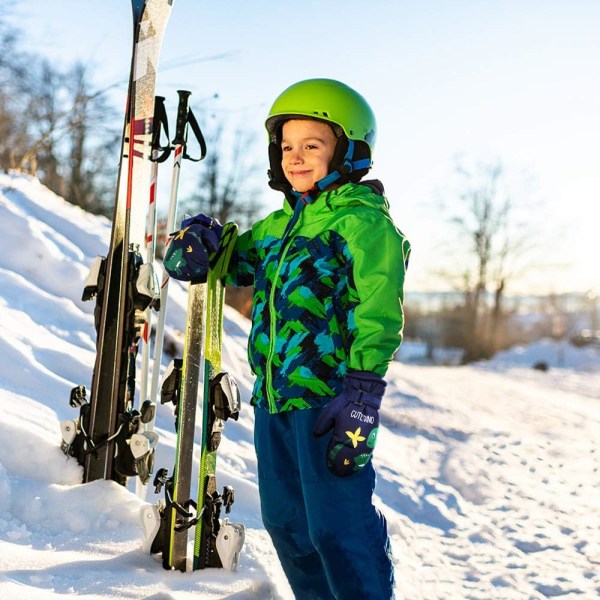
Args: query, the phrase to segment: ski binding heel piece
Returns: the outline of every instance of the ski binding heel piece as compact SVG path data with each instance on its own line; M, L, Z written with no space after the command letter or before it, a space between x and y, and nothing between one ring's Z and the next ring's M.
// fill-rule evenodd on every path
M137 433L132 435L130 441L130 449L136 461L155 449L158 443L159 435L153 431L145 431L147 432Z
M164 508L156 504L146 504L141 507L139 515L143 533L142 549L146 554L157 553L152 551L158 535L163 517Z
M132 434L129 445L131 453L134 459L135 471L142 484L146 484L149 479L154 467L154 452L159 440L159 435L153 431L147 431L140 433Z
M85 455L95 447L86 431L89 421L90 406L86 397L86 390L84 386L77 386L71 390L70 399L70 405L74 408L79 408L79 418L60 421L61 437L61 450L68 456L76 458L79 464L83 467L85 460Z
M69 455L69 450L71 446L77 435L77 427L78 425L76 420L65 420L60 422L61 435L62 437L61 450L67 455Z
M116 472L125 477L138 476L142 484L146 484L149 479L154 467L154 452L159 440L159 436L155 431L142 431L142 414L136 410L130 412L120 413L119 418L119 428L114 437L115 449L114 468Z
M216 538L216 548L220 559L224 569L232 571L237 571L239 564L240 555L245 539L245 526L241 523L232 523L228 518L224 518Z

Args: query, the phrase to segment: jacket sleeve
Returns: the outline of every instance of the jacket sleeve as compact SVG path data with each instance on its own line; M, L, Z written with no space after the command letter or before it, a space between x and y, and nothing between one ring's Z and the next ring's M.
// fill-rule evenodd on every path
M239 287L253 285L254 279L256 260L256 251L253 239L253 228L238 236L235 248L230 260L229 266L229 270L226 281L229 285Z
M350 292L355 309L348 314L348 329L353 333L348 365L349 369L371 371L383 377L396 351L401 344L404 321L403 304L404 296L403 289L410 252L410 243L395 226L390 218L379 213L375 219L367 215L356 215L352 218L353 224L348 228L347 249L350 260L346 262Z
M264 257L264 250L258 249L266 235L280 238L290 217L283 209L273 212L263 219L259 220L248 230L238 236L235 248L229 264L229 270L226 283L237 287L254 285L257 265Z

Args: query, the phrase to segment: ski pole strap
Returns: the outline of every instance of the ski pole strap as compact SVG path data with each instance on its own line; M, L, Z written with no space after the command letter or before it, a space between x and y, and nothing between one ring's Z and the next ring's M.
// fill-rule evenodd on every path
M183 146L183 158L197 162L203 159L206 155L206 143L197 121L189 105L189 98L192 92L185 90L178 90L179 99L177 113L175 137L171 143L175 146ZM188 125L190 126L200 147L200 156L196 158L191 157L187 151L187 143Z
M188 159L194 162L198 162L204 159L207 151L206 144L204 137L202 133L199 125L192 110L190 108L187 117L187 121L191 128L196 138L200 147L200 155L198 158L194 158L188 154L187 149L187 143L184 148L183 158Z
M153 123L152 142L152 157L156 151L161 153L156 158L152 158L153 161L160 163L165 161L171 153L171 146L169 140L168 120L164 103L165 98L161 96L156 96L155 99ZM161 145L160 138L163 131L167 139L166 145Z

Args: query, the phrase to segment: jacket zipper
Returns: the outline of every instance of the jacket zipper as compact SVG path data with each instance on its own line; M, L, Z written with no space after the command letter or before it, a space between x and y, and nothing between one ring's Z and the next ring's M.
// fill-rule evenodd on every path
M276 287L286 254L291 244L291 240L289 240L283 249L281 256L275 275L269 298L270 329L269 344L269 350L266 365L266 387L269 410L270 413L277 413L273 390L273 381L272 364L275 352L276 336L276 320L275 299Z
M266 364L266 390L269 412L273 414L277 413L277 409L273 389L273 381L272 364L275 351L276 335L276 321L275 296L277 284L284 261L292 241L291 233L293 229L299 221L303 206L290 218L294 221L289 223L284 234L282 241L282 248L277 268L275 272L269 297L269 313L270 317L269 330L269 349Z

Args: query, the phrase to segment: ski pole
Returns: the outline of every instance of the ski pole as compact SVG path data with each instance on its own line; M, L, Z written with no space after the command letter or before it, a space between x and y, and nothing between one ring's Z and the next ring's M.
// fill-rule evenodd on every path
M154 267L156 254L156 237L157 231L156 208L156 198L158 165L167 159L171 151L170 143L168 140L166 146L161 145L162 132L169 139L168 121L164 104L165 98L161 96L155 96L153 127L150 182L149 204L146 227L146 263ZM148 399L148 381L150 357L150 342L152 323L152 308L148 307L145 312L145 321L142 336L143 343L142 352L142 373L140 393L140 406Z
M178 90L179 100L175 136L172 143L174 151L174 158L169 206L167 218L167 236L166 247L170 242L170 237L175 228L175 222L177 210L177 201L181 164L183 158L198 162L206 156L206 146L204 138L189 104L190 91ZM167 273L163 270L160 292L160 304L155 339L150 395L151 402L155 402L157 397L159 375L161 366L168 295L169 278ZM187 152L187 142L188 124L189 124L200 146L201 154L199 158L192 158ZM151 429L153 424L149 423Z
M158 172L158 165L167 159L171 151L169 136L168 121L164 104L165 97L155 96L151 149L151 160L149 202L146 225L146 264L150 265L153 274L155 270L157 221L156 216L156 199ZM140 411L148 400L148 387L150 360L150 342L152 327L152 304L146 308L144 315L144 322L141 335L142 342L142 368L140 392ZM139 476L136 480L136 492L139 497L144 498L146 487ZM161 140L164 132L167 141L165 146L161 145ZM144 423L144 432L149 430L146 423Z

